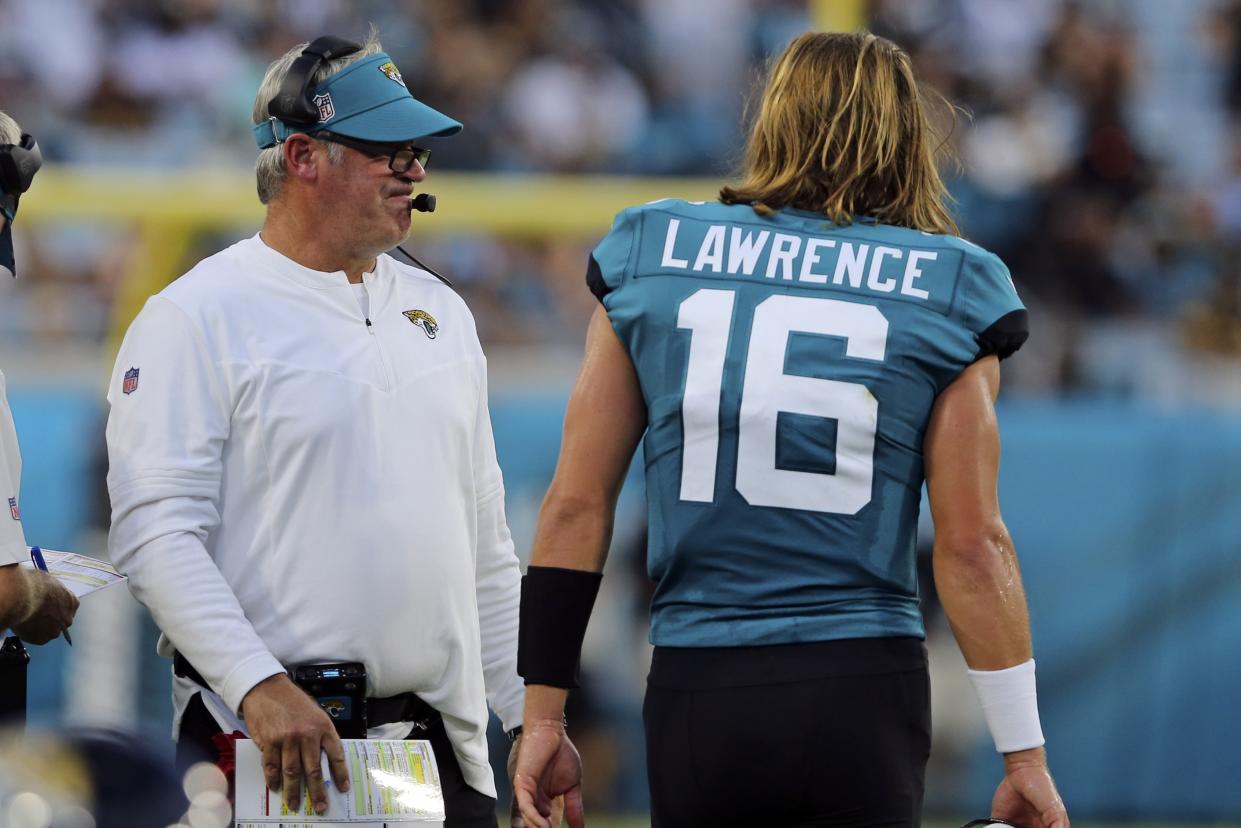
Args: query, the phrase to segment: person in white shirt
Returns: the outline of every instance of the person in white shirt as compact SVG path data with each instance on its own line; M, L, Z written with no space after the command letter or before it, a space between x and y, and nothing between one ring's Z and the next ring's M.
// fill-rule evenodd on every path
M0 517L0 634L9 629L25 643L43 644L61 635L72 624L79 600L53 577L44 572L18 566L31 561L20 516L20 493L21 459L14 423L7 399L5 377L0 373L0 497L7 500L9 514L7 518ZM10 116L0 111L0 274L16 275L12 244L11 227L21 194L26 191L42 160L37 145ZM0 665L0 686L11 680L21 682L24 699L25 657L16 672ZM15 642L8 648L18 649ZM8 663L0 656L0 664Z
M161 653L174 654L177 753L211 746L218 733L247 732L261 749L268 785L298 803L304 780L317 812L328 804L320 752L327 754L329 780L345 791L350 782L333 720L285 672L304 664L360 662L366 671L369 738L428 738L435 751L446 801L447 826L495 826L495 792L485 741L488 701L508 730L520 724L525 689L515 670L520 572L503 510L504 491L488 414L486 364L469 309L438 276L383 254L409 233L412 190L424 179L428 153L412 142L457 133L462 125L412 98L398 70L373 36L364 47L327 37L297 47L269 67L255 105L258 193L268 212L260 233L209 257L148 301L124 338L110 384L107 434L112 521L109 543L112 559L162 628Z

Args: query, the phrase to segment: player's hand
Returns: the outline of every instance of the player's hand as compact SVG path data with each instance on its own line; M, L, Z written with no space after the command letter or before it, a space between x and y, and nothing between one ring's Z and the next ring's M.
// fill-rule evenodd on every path
M507 760L507 773L513 793L511 801L510 814L510 828L528 828L527 824L520 811L514 780L523 736L519 734L514 741ZM554 828L560 828L562 823L564 806L564 797L556 797L552 802L552 812L549 817Z
M262 681L249 691L242 701L242 713L251 737L261 750L264 775L269 789L283 792L283 798L290 810L299 811L302 804L302 782L304 777L315 813L323 814L327 807L327 795L321 765L321 751L328 755L330 776L339 791L348 792L350 782L342 744L329 717L314 700L299 688L284 674L277 674Z
M1031 828L1069 828L1070 824L1066 809L1057 791L1046 762L1045 749L1039 748L1005 754L1006 777L999 786L993 799L992 818L1003 819Z
M563 796L563 816L570 828L585 828L581 786L582 769L580 756L564 730L563 720L552 720L544 722L527 723L515 748L517 761L511 767L514 794L521 822L513 821L513 828L555 828L560 825L560 804L556 799Z
M79 600L53 576L44 571L23 569L19 573L26 581L30 597L31 614L22 622L13 626L13 633L26 642L37 645L42 645L59 636L70 626L79 606Z

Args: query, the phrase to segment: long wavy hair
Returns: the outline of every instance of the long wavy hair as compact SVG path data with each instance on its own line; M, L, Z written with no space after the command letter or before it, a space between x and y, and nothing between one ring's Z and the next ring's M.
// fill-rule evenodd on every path
M956 111L940 96L922 91L915 80L909 55L893 42L869 33L809 33L797 37L773 63L748 140L739 184L722 187L720 200L729 204L746 203L764 216L786 206L821 213L836 224L849 224L858 216L934 233L960 233L946 206L949 196L935 162L945 143L932 128L927 112L932 102L942 103L955 124Z

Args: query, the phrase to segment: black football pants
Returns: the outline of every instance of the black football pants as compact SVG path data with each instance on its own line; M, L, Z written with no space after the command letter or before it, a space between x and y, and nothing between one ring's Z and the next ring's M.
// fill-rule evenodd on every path
M656 648L644 708L653 828L772 828L849 827L916 828L920 823L925 770L930 748L929 684L923 643L914 638L883 638L744 648Z

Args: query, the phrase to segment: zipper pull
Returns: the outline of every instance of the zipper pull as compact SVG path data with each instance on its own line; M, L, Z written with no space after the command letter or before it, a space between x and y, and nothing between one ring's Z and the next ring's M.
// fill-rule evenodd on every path
M372 322L369 317L365 317L365 321L367 332L374 336L374 330Z

